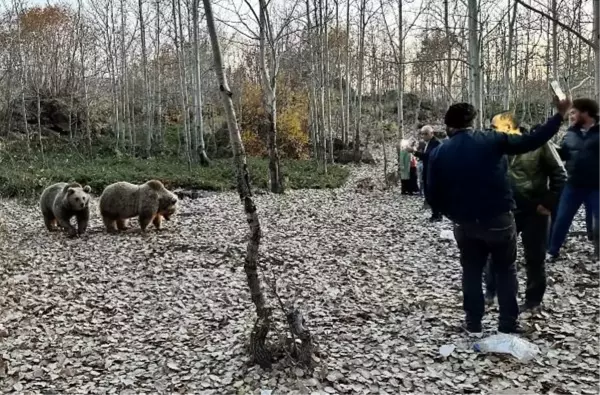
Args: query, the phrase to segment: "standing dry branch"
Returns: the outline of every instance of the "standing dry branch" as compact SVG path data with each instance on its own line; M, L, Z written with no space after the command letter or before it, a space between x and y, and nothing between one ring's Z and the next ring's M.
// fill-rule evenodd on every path
M236 175L237 190L244 207L244 211L250 232L244 265L244 269L252 300L255 306L257 317L250 338L250 351L254 361L262 367L268 369L271 365L271 353L266 344L271 322L271 309L266 300L258 273L258 253L261 237L261 228L256 206L252 196L246 155L237 121L232 95L227 80L220 47L216 32L210 0L203 0L206 21L214 58L214 67L218 82L221 97L226 116ZM293 322L293 330L298 338L306 340L306 344L301 353L302 358L309 361L312 347L310 340L310 334L305 327L301 314L296 310L292 310L288 315L288 320Z
M258 275L258 252L261 236L261 229L257 210L252 198L248 169L245 152L237 122L232 95L230 91L225 73L220 46L217 36L210 0L203 0L206 21L212 47L216 74L220 90L221 97L226 116L232 150L237 182L237 190L243 205L250 233L244 267L253 302L256 309L257 318L250 339L250 349L254 361L264 368L271 367L271 355L266 346L266 340L270 328L271 316L271 309L267 305Z

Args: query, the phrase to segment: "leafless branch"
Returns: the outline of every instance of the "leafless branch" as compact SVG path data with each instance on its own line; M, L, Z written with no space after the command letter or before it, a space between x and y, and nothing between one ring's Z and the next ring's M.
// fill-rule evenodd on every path
M521 0L516 0L518 4L519 4L528 9L554 22L563 28L576 36L585 43L589 46L595 50L597 49L595 43L588 39L584 37L581 33L577 31L565 24L540 10L536 9L525 3Z

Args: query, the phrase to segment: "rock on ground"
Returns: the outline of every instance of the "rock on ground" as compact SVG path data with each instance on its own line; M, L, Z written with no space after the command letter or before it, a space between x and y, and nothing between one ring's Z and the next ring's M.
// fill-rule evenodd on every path
M452 241L438 239L442 229L450 229L450 223L429 224L420 198L400 196L399 190L382 190L383 169L379 166L354 168L347 186L336 190L292 191L283 196L263 195L255 197L264 231L261 259L265 279L277 279L278 293L285 300L301 304L318 348L315 371L303 371L285 358L277 362L270 373L249 365L245 347L254 316L242 266L247 229L239 199L234 193L218 194L195 200L183 199L180 213L159 232L151 231L144 237L134 230L117 236L104 234L95 201L89 234L75 241L45 230L38 207L9 200L0 201L0 390L6 393L133 393L260 394L262 390L273 390L273 394L365 394L432 393L438 394L507 392L592 394L598 392L598 265L590 260L591 247L582 238L571 238L567 246L568 260L552 265L544 315L522 318L537 331L527 338L543 349L539 360L522 365L509 357L477 354L464 350L465 336L457 330L462 318L459 256ZM493 331L497 322L497 308L485 317L486 330ZM439 355L440 345L457 344L457 348L447 359ZM357 181L371 177L376 186L371 190L356 189ZM281 336L273 331L270 341L279 342ZM269 291L268 299L275 306L275 299ZM524 270L519 271L523 291ZM284 323L278 311L279 330Z

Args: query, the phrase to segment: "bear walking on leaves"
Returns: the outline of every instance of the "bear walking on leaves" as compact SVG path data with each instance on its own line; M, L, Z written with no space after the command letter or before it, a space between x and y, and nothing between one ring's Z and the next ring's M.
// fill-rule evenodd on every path
M100 197L99 204L100 213L108 233L114 233L118 230L127 230L129 218L138 217L142 232L146 231L147 226L151 223L160 231L163 218L167 220L176 212L178 200L177 196L165 188L159 180L151 180L143 184L138 185L122 181L107 186Z
M46 227L50 231L54 231L61 227L67 230L69 237L75 237L86 232L89 220L89 205L91 188L88 186L83 187L77 183L70 183L62 182L53 184L44 190L40 198L40 206ZM77 229L69 223L74 215L77 220Z

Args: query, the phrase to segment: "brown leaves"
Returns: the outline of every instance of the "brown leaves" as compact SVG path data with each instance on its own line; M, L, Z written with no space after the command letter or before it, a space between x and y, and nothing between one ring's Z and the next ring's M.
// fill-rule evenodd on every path
M525 393L591 393L598 390L598 288L574 284L598 282L590 273L599 271L596 264L587 262L585 272L578 264L592 250L585 241L571 238L565 249L573 259L548 266L551 279L542 313L522 318L537 330L527 339L543 349L539 359L524 366L505 356L477 355L457 328L463 319L458 254L454 243L438 239L443 230L451 230L450 223L429 224L420 198L400 196L398 189L354 192L354 181L369 178L382 184L383 171L376 167L355 168L350 185L338 190L291 191L283 196L263 195L256 197L265 236L259 259L268 280L277 279L277 289L284 302L295 302L302 308L316 344L314 371L294 366L283 352L269 373L249 364L246 346L254 317L242 267L247 226L240 214L239 199L235 193L217 194L181 202L181 212L159 232L150 231L146 238L132 231L115 237L104 234L94 205L89 234L75 241L45 231L37 207L1 200L0 213L5 230L0 237L0 391L42 393L152 393L259 394L261 389L278 394L495 393L517 389ZM484 326L490 332L497 326L497 306L485 315ZM274 312L278 335L285 332L285 319L277 308ZM447 357L439 354L444 344L456 347ZM520 269L520 290L524 290L524 270ZM271 342L287 342L272 332ZM581 227L581 216L574 227Z

